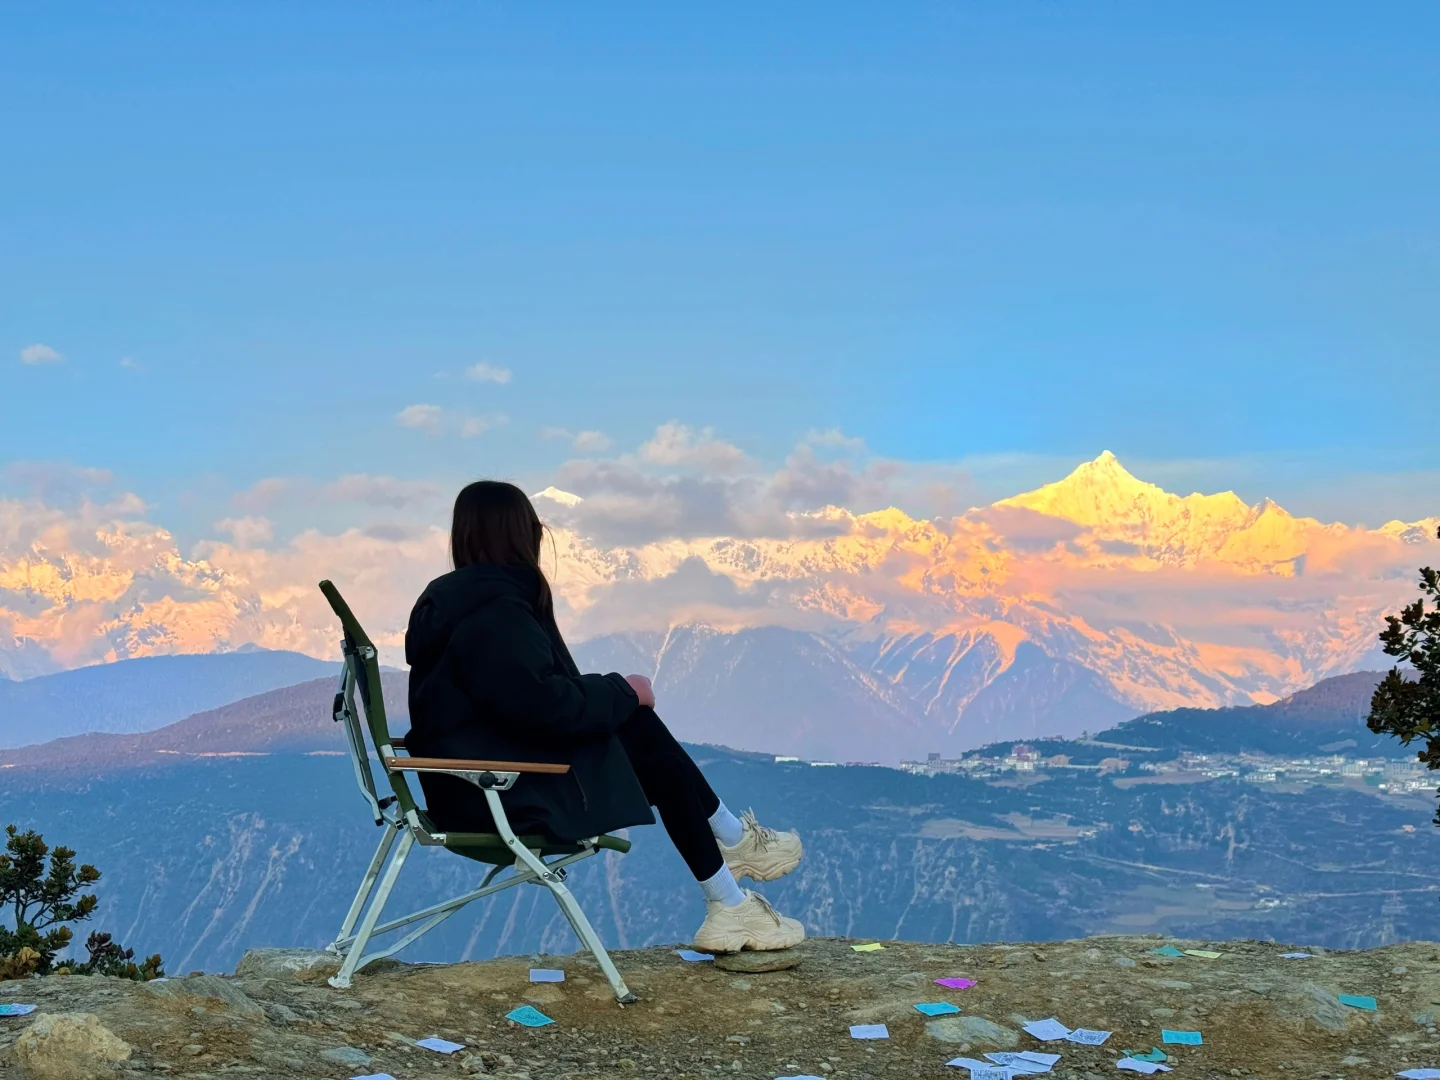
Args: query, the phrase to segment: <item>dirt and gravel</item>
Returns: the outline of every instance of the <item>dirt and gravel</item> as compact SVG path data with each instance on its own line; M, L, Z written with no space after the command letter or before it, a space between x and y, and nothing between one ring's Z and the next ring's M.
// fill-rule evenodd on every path
M969 1076L944 1062L993 1050L1030 1049L1062 1054L1053 1076L1074 1080L1136 1075L1115 1069L1122 1050L1165 1050L1175 1078L1380 1078L1413 1067L1440 1067L1440 945L1414 942L1369 951L1282 958L1300 947L1250 941L1199 942L1140 935L1025 945L956 946L885 941L883 950L856 953L847 939L811 939L797 950L798 966L777 972L734 972L682 961L669 947L615 953L616 962L641 1001L621 1009L587 956L530 956L451 965L388 964L360 974L348 992L327 986L334 959L319 953L261 950L247 955L234 976L202 975L142 986L113 979L62 976L0 984L0 1001L34 1004L38 1011L21 1018L0 1018L0 1077L45 1080L110 1076L343 1078L387 1072L397 1079L475 1077L539 1080L578 1077L665 1078L816 1076L841 1080ZM1024 1021L1054 1016L1067 1026L1113 1031L1103 1046L1039 1042L1021 1030ZM517 1026L503 1015L528 1003L555 1021L539 1029ZM429 1035L465 1044L466 1049L448 1057L413 1045ZM869 1042L850 1038L852 1024L885 1024L890 1038ZM961 1014L929 1019L913 1006L939 1000L959 1005ZM1163 1045L1161 1031L1201 1031L1201 1046ZM564 969L563 984L531 984L531 967ZM1221 952L1218 958L1155 955L1164 946ZM975 986L951 991L933 984L940 977L974 978ZM1344 1006L1339 994L1374 997L1375 1011Z

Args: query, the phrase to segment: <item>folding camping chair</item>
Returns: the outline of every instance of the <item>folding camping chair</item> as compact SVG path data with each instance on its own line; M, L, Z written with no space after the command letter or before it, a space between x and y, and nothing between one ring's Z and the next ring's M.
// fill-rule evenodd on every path
M348 988L356 971L405 947L472 902L521 884L537 884L549 890L581 941L597 961L621 1005L636 1001L565 882L567 867L602 851L629 852L630 841L606 835L560 844L539 836L517 837L509 823L501 797L523 773L565 773L569 765L408 757L396 756L405 743L389 734L382 695L377 651L336 588L327 580L318 585L342 623L343 669L332 716L344 725L356 782L383 835L338 934L327 949L344 957L339 972L328 980L333 987ZM414 844L443 848L491 867L476 890L402 917L382 922L378 920ZM438 831L413 797L405 772L449 774L467 780L481 790L495 821L496 833L465 833ZM358 692L365 725L392 794L378 797L362 723L354 704ZM365 954L372 937L419 923L384 950ZM495 880L508 868L514 872Z

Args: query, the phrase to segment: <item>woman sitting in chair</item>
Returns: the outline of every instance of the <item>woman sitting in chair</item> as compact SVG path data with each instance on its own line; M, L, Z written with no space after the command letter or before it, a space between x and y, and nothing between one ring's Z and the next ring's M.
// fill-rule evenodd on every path
M646 676L580 673L556 627L550 590L539 563L544 528L524 491L508 483L481 480L462 489L455 502L450 540L454 570L430 583L412 611L406 637L406 658L410 665L408 750L417 756L566 763L572 768L563 775L524 773L504 798L507 816L517 833L536 832L568 842L654 821L652 805L704 893L708 914L694 938L695 948L715 952L786 949L805 937L800 922L780 916L760 894L738 888L737 877L771 881L794 869L803 854L799 835L766 829L748 812L738 820L711 789L700 770L655 713L655 694ZM452 775L421 775L430 817L443 830L494 832L494 824L481 792Z

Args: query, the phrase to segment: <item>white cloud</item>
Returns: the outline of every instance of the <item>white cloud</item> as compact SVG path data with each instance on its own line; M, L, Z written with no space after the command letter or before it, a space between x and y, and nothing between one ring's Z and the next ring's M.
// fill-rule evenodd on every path
M467 416L462 419L460 427L460 433L462 437L467 438L477 437L494 428L508 423L508 417L503 414L492 414L484 416Z
M323 487L325 497L335 501L352 501L378 507L402 508L422 504L436 497L440 491L436 485L425 481L403 480L383 475L349 474Z
M803 441L812 446L840 448L855 450L862 450L866 447L862 438L846 436L838 427L822 430L812 430L807 433Z
M232 496L231 501L238 509L253 512L266 511L275 506L294 486L294 481L283 477L270 477L258 480L249 488Z
M395 418L398 425L411 429L422 430L431 435L438 435L444 428L443 411L440 406L428 404L412 404L399 411Z
M713 429L707 427L697 432L685 425L672 421L659 426L653 437L640 448L640 458L652 464L673 467L693 467L716 472L732 472L748 463L745 453L734 445L715 437Z
M606 433L596 430L586 430L578 432L572 432L565 428L553 427L545 427L539 432L543 439L564 439L570 442L573 450L578 453L598 453L610 448L614 442Z
M503 385L511 382L513 372L507 368L490 364L486 362L479 362L466 369L466 377L472 381L483 382L489 382Z
M41 365L62 363L65 359L64 355L53 348L42 343L34 343L21 349L19 353L20 363L27 365Z
M267 518L255 516L244 516L236 518L226 518L215 521L213 527L219 532L232 538L239 548L250 548L267 542L274 538L274 523Z
M587 430L576 433L572 440L572 447L576 452L583 453L601 452L612 447L613 441L609 436L602 432L594 430Z
M144 370L140 364L132 357L127 355L122 357L117 365L121 368L128 371L139 372Z

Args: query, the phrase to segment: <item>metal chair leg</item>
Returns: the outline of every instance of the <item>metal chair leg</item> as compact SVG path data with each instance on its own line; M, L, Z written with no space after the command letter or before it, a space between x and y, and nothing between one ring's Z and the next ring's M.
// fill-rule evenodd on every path
M380 882L379 887L364 915L354 942L346 953L344 961L338 973L327 980L332 987L347 988L351 985L351 978L363 959L363 953L385 904L398 878L401 869L415 841L413 834L406 830Z
M337 943L350 936L356 921L373 891L379 872L395 841L397 830L387 826L375 853L340 930L329 949L338 952Z

